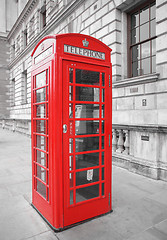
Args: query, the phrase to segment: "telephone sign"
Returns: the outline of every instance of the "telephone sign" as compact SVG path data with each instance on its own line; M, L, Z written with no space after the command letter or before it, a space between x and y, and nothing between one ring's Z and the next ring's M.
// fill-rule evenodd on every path
M31 95L32 103L31 107L32 117L32 205L42 216L54 230L61 230L85 220L110 212L112 210L111 201L111 164L112 158L110 140L112 133L112 102L110 82L112 78L110 58L111 49L97 39L85 35L71 33L73 34L63 34L44 37L37 45L32 54L32 76Z

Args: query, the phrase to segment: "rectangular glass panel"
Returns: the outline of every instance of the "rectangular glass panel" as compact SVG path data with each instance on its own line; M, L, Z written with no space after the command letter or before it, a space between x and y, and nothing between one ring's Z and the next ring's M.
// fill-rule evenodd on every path
M104 165L105 164L104 159L104 152L102 152L102 165Z
M131 17L131 29L135 28L135 27L139 26L139 13L137 12L138 13L134 13Z
M76 189L76 203L77 203L87 200L95 198L99 196L99 184L95 184L97 185L89 186L84 188Z
M43 168L37 165L37 177L39 178L44 182L46 182L46 170Z
M73 173L69 173L70 187L71 189L73 187L74 179L74 174Z
M90 170L78 172L76 172L76 186L87 184L99 181L99 169L90 169Z
M75 108L75 118L99 118L99 105L97 104L78 104L80 105L76 105Z
M84 87L80 87L76 86L76 96L75 100L78 101L86 101L99 102L100 89L98 88Z
M145 58L147 59L142 59L141 63L142 69L142 74L146 74L150 73L150 58Z
M73 118L73 104L69 104L69 118Z
M36 100L37 104L39 102L45 102L46 100L46 88L43 88L36 90Z
M102 89L102 102L105 102L105 89Z
M147 23L140 26L140 41L141 41L145 40L149 38L149 23Z
M69 153L73 153L73 139L71 137L69 140Z
M153 73L156 72L156 56L153 56L152 59L152 71Z
M102 105L102 118L106 117L105 116L105 107L106 106Z
M97 150L99 149L99 137L86 137L84 138L76 138L75 141L75 151L78 152L88 151Z
M95 134L99 134L99 121L95 121L91 120L92 121L75 121L75 135L82 135Z
M69 101L73 101L73 86L69 86Z
M36 132L38 133L47 134L46 127L46 120L36 120Z
M144 23L149 21L149 6L148 6L144 8L140 11L140 25L142 25Z
M73 201L73 191L74 190L70 191L70 204L71 206L74 202Z
M100 76L99 72L92 71L79 69L76 69L76 83L81 84L97 85L101 84L100 83Z
M151 14L150 18L153 19L156 17L156 8L155 1L151 6Z
M157 36L156 35L156 20L155 19L150 22L151 32L151 37Z
M135 44L135 43L139 42L139 27L136 28L132 30L131 31L131 44Z
M41 118L45 118L46 116L46 109L45 104L40 104L42 105L37 105L36 108L36 117Z
M46 71L42 72L41 73L36 75L36 88L38 88L46 85Z
M102 86L105 86L105 73L102 73Z
M104 120L103 122L102 120L102 134L104 134L105 130Z
M71 68L69 68L69 74L70 78L69 76L69 82L72 83L73 83L73 69Z
M105 143L105 138L106 137L102 136L102 149L104 149Z
M37 181L37 192L40 194L46 199L46 186L38 180Z
M140 75L140 61L135 61L137 62L133 62L132 65L132 77L134 77Z
M140 45L139 45L132 47L132 62L137 61L140 59Z
M80 169L85 168L98 166L99 164L99 153L89 153L87 154L83 154L77 155L75 156L76 162L76 169Z
M104 183L102 183L102 196L104 196Z
M103 181L105 177L104 176L104 168L102 168L102 179Z
M150 41L147 42L142 44L141 45L141 58L145 58L150 56Z
M43 150L46 150L46 137L38 135L36 137L36 147Z
M155 55L156 53L156 39L152 40L152 55Z
M46 166L46 153L36 150L37 158L37 162L43 166Z

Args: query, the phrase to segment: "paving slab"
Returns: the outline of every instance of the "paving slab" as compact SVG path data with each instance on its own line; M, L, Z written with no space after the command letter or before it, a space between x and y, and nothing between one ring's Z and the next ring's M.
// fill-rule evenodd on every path
M1 169L0 174L0 240L23 240L27 239L32 240L86 240L90 239L101 240L167 240L167 182L154 180L129 172L125 169L113 166L113 201L113 212L78 225L61 232L53 232L47 224L35 210L31 205L31 157L31 139L27 136L0 129L0 153L1 157L0 162Z

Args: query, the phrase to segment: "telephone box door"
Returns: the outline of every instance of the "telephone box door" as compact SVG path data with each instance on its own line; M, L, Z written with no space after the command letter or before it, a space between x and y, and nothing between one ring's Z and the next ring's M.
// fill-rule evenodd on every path
M63 60L63 157L64 191L64 227L99 215L111 211L111 148L110 144L111 128L111 90L109 84L110 69L105 67L68 61Z

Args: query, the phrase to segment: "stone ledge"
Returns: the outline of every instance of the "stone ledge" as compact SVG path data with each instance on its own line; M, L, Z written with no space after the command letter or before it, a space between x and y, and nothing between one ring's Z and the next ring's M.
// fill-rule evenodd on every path
M143 84L147 83L156 82L158 79L160 74L159 73L156 73L152 74L144 75L132 78L128 78L123 80L119 80L118 82L115 82L111 85L113 85L113 88L118 88L130 86Z

